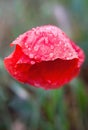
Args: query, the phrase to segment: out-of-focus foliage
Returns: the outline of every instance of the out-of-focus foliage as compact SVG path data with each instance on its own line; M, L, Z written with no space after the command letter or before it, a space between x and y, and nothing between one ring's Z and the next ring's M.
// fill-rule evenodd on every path
M0 130L88 130L88 42L88 0L0 0ZM53 24L59 27L64 31L84 50L86 55L86 59L81 71L79 78L77 78L64 87L60 89L56 90L46 91L42 89L37 89L31 86L21 84L15 81L6 71L3 64L3 58L11 52L12 48L9 47L9 44L20 34L34 27L39 26L45 24Z

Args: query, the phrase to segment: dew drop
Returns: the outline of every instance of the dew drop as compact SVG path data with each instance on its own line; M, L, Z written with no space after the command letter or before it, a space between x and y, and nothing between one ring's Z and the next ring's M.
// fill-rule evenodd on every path
M57 33L55 32L53 32L55 37L57 37Z
M37 87L41 87L39 83L35 83L33 84Z
M35 61L31 61L32 66L34 63L35 65Z
M38 51L39 47L38 45L34 47L34 51Z
M29 52L31 49L32 48L28 48Z
M28 48L28 43L25 43L25 47Z
M35 56L31 53L29 54L30 58L33 58Z
M72 56L72 53L69 53L69 56Z
M34 34L39 35L39 32L37 31L34 32L36 33Z
M64 48L63 51L66 51L66 48Z
M36 31L36 29L34 28L31 29L34 31Z
M46 44L48 43L48 38L47 37L44 39Z
M66 42L64 46L67 47L68 42L67 44Z
M52 53L49 54L50 58L52 58L54 54Z
M52 49L54 49L54 46L52 45L49 47Z
M65 59L69 60L71 58L68 57Z
M51 83L51 80L47 80L48 83Z
M17 75L17 72L14 72L14 75Z

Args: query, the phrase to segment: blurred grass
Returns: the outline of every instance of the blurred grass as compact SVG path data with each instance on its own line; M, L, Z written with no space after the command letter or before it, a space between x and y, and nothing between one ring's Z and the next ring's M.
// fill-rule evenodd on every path
M88 14L87 16L88 8L88 1L86 0L48 0L10 0L4 1L6 0L0 0L0 130L88 130L88 42ZM21 84L15 81L6 71L3 64L3 57L7 56L7 55L13 50L9 48L9 43L15 39L18 35L28 30L33 27L42 25L45 24L54 24L58 26L70 36L78 45L82 47L85 52L86 56L85 62L82 68L81 74L75 79L67 85L61 88L56 90L46 91L41 89L37 89L31 86Z

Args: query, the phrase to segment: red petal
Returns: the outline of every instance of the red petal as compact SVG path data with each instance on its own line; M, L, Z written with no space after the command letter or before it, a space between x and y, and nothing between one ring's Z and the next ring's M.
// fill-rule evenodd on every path
M22 51L27 55L28 55L30 59L30 54L33 54L34 59L36 56L36 59L40 59L42 61L54 60L58 58L65 60L70 60L76 58L78 58L78 55L74 48L72 46L69 39L64 33L63 31L58 28L54 26L47 25L47 26L38 27L35 29L33 29L27 32L22 35L21 35L11 44L16 44L22 47ZM63 52L63 56L62 54Z
M19 63L18 62L20 58L24 55L22 52L20 47L18 46L17 46L15 51L12 55L7 58L6 58L4 62L6 67L11 75L18 80L22 82L27 83L33 85L37 87L42 87L46 89L54 89L59 87L66 83L74 77L79 73L79 68L77 68L78 60L79 59L67 60L63 60L59 59L52 61L44 61L40 63L36 63L33 65L29 64L28 62L26 63L23 62ZM20 51L20 54L18 58L17 55L19 54Z
M50 61L44 61L40 63L37 63L31 67L29 72L28 83L38 87L42 87L46 89L52 89L57 88L68 82L79 73L79 68L77 68L78 61L77 59L71 60L67 61L69 60L65 60L57 59L58 60Z
M27 77L26 73L30 67L32 65L28 65L28 67L25 67L27 66L25 65L30 63L30 58L29 60L28 56L25 55L22 51L21 47L17 45L15 51L9 56L4 59L4 63L7 70L14 78L20 81L25 82L28 77ZM20 66L21 63L21 68Z
M83 50L79 47L80 46L75 45L75 43L71 41L72 47L74 48L78 55L79 62L78 63L79 68L80 67L84 61L85 57Z

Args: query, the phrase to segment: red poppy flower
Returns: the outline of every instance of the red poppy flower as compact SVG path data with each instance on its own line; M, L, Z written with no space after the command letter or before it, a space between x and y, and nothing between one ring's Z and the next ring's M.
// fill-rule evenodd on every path
M67 83L72 79L79 74L80 68L84 60L84 54L82 50L72 41L68 38L64 32L57 27L56 26L46 25L47 26L43 26L35 28L34 28L19 36L16 40L12 42L11 46L16 45L15 51L9 56L4 59L4 63L7 70L14 78L21 82L26 83L32 85L36 87L41 87L45 89L53 89L58 88L63 85Z

